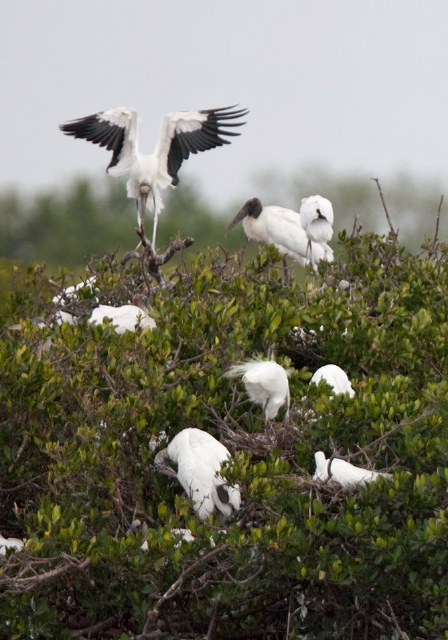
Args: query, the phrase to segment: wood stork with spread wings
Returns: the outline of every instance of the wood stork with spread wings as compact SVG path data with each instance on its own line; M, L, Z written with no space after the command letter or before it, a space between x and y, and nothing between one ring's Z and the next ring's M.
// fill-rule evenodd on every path
M348 393L350 397L354 396L355 392L345 371L339 366L332 364L328 364L318 369L313 375L309 383L315 383L317 386L321 380L323 380L334 389L334 394L343 394Z
M326 241L311 241L302 225L299 213L289 209L278 206L263 206L259 198L252 198L246 202L227 228L226 235L238 222L242 221L245 234L249 240L255 240L274 245L283 255L287 255L303 266L311 263L315 270L321 260L333 261L333 251Z
M238 485L229 486L220 475L221 464L231 456L226 447L208 433L196 428L186 428L178 433L169 444L167 448L159 452L155 458L155 467L158 471L177 478L187 494L192 499L194 510L200 519L207 520L216 506L226 517L232 514L232 508L236 510L240 509L241 497ZM168 458L178 465L177 474L167 462Z
M137 112L134 108L122 107L110 109L65 123L59 127L65 134L85 139L114 152L107 168L109 174L116 177L129 174L127 185L127 195L137 201L138 223L142 231L146 205L154 215L154 220L152 244L154 249L158 216L163 207L160 191L171 185L175 187L179 182L178 173L183 161L189 158L190 153L194 154L231 143L225 136L239 136L238 132L228 129L241 126L246 123L236 121L248 113L247 109L234 109L235 105L230 107L192 111L181 111L170 113L163 120L154 152L150 155L140 153L138 146Z
M316 470L312 480L324 482L331 480L335 481L343 487L348 489L357 486L362 486L369 482L375 481L380 476L390 479L392 478L391 474L383 472L379 472L355 466L348 462L338 458L326 459L324 452L319 451L314 454L316 466Z
M245 362L233 365L226 373L226 377L232 378L241 376L247 392L251 401L262 406L265 420L274 420L282 406L286 407L285 419L289 418L289 410L290 398L288 377L291 372L272 360L249 359Z

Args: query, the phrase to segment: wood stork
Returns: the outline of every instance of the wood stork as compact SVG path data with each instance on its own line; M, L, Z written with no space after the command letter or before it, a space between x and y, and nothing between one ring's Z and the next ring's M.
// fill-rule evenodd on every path
M368 469L357 467L344 460L337 458L330 460L325 458L324 452L319 451L314 454L316 466L316 470L312 480L325 482L331 479L339 484L344 488L352 488L355 486L364 486L366 483L374 481L381 476L390 479L393 477L389 473L373 471Z
M155 458L155 469L167 475L175 476L193 502L194 510L200 519L207 520L216 507L226 516L231 515L232 509L239 510L241 501L241 497L238 485L229 486L219 474L223 462L231 457L226 447L208 433L196 428L186 428L177 434L169 444L167 448L160 451ZM168 458L178 465L177 474L167 462Z
M157 326L155 320L149 316L148 311L143 302L142 296L136 294L133 298L134 304L128 304L117 307L106 305L100 305L93 310L88 321L93 324L101 324L105 318L109 318L114 326L116 333L121 335L127 331L135 332L137 326L143 329L146 328L153 329Z
M0 533L0 556L6 556L6 549L11 548L16 550L21 550L24 546L24 541L16 538L5 538Z
M282 255L287 255L303 266L311 263L315 270L321 260L333 261L333 250L325 241L311 242L311 248L309 248L310 241L306 232L301 223L299 213L289 209L278 206L263 206L259 198L252 198L246 202L227 228L226 235L238 222L242 221L245 234L249 240L255 240L274 245Z
M341 394L348 393L350 397L354 397L355 393L348 377L344 370L339 366L332 364L328 364L318 369L313 375L309 383L315 383L317 386L321 380L323 380L334 389L335 394Z
M333 226L334 216L332 204L329 200L319 195L316 195L301 199L300 216L301 223L307 235L310 242L329 242L333 235Z
M146 206L154 213L154 220L152 244L155 249L156 228L158 216L163 207L160 191L171 185L175 187L179 183L178 172L184 160L188 159L190 152L194 154L231 143L225 137L241 135L229 128L241 126L246 123L235 121L249 113L247 109L234 109L236 105L230 107L192 111L181 111L170 113L163 120L154 152L150 155L140 153L138 148L137 111L132 108L122 107L110 109L65 123L59 127L65 134L85 139L114 152L107 169L108 174L116 177L128 174L127 195L137 201L138 226L143 230L143 220Z
M282 406L286 406L285 420L289 417L289 410L290 398L288 378L291 372L272 360L250 359L245 362L233 365L226 373L226 377L232 378L241 376L247 392L251 401L262 406L265 420L273 420L277 415L279 410Z

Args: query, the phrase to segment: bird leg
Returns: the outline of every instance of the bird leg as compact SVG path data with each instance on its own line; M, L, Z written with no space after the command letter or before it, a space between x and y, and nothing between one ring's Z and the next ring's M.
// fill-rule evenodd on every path
M290 282L290 276L286 258L284 256L282 260L283 264L283 275L284 287L289 286Z
M269 420L266 413L269 401L269 398L268 398L263 408L264 420L264 425L267 426L269 422Z
M148 195L151 189L150 185L147 181L143 181L140 185L139 189L140 193L140 197L137 201L138 218L138 222L141 234L144 234L144 218L146 206Z

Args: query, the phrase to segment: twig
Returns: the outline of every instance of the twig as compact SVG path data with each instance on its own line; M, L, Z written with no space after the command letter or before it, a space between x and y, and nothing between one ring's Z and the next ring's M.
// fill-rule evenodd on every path
M117 620L116 616L110 616L110 617L89 627L79 630L71 631L71 636L81 638L83 637L90 638L98 632L103 631L111 627Z
M158 618L160 609L166 601L174 597L182 585L186 577L199 566L206 563L210 559L224 550L229 548L229 545L223 545L214 549L199 559L183 571L179 577L158 600L154 607L148 610L145 624L141 635L138 636L139 640L144 640L147 636L150 624Z
M8 469L8 473L11 473L13 469L16 465L24 450L29 440L29 436L25 435L19 448L17 454L15 458L11 464Z
M214 638L214 634L218 617L219 608L220 604L219 601L213 604L212 614L209 625L207 633L206 640L211 640Z
M391 218L388 211L383 193L379 180L379 178L372 178L377 184L383 206L389 226L392 233L396 236L398 236L398 231L395 231L395 230L392 224Z
M418 417L411 421L403 422L399 424L389 431L383 434L367 445L355 453L344 456L339 455L337 451L334 452L330 458L330 461L336 457L345 460L350 460L361 455L393 434L404 427L413 425L431 415L434 415L435 411L435 405L428 405Z
M19 578L18 577L12 578L5 576L6 580L4 581L16 592L22 592L30 590L39 584L46 582L73 569L84 570L91 562L91 558L88 557L79 563L75 559L68 556L64 556L69 562L69 564L65 564L46 572L37 574L31 577ZM28 566L28 569L33 568Z
M440 219L440 215L444 197L442 194L441 197L439 204L438 210L437 212L436 225L434 238L432 244L432 249L434 250L438 240L439 227Z

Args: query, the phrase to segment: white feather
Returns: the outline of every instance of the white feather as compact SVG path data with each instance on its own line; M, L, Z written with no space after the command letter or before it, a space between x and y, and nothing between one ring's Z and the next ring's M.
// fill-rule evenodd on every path
M271 360L262 360L252 359L243 363L237 364L232 366L225 375L230 378L241 376L247 392L251 401L262 406L265 414L266 418L273 420L282 406L286 406L286 418L289 414L289 407L290 399L288 377L291 372L275 362Z
M311 378L310 383L318 385L321 380L323 380L334 389L335 394L341 394L348 393L350 397L354 397L355 393L348 377L344 370L338 366L333 364L329 364L318 369Z
M206 520L216 507L225 515L229 516L232 512L232 508L236 510L240 508L241 499L239 486L228 486L226 482L219 474L222 463L230 458L230 454L226 447L207 432L194 428L187 428L178 433L169 444L167 448L167 453L170 459L178 465L177 477L180 483L193 502L194 508L199 518ZM228 495L228 502L222 502L218 494L219 485L224 485Z
M382 472L378 472L355 466L344 460L335 457L330 464L331 479L345 488L350 488L356 486L362 486L369 482L375 481L379 477L392 478L391 474ZM319 451L314 454L316 466L316 471L312 480L324 482L330 479L328 468L329 460L326 459L324 452Z
M333 226L334 216L332 204L329 200L319 195L316 195L301 199L300 217L302 225L310 242L316 242L318 243L330 241L333 235Z
M114 326L117 333L122 335L126 331L135 332L136 327L153 329L157 326L155 320L150 317L147 312L138 306L129 304L118 307L106 305L100 305L93 310L88 322L94 324L101 324L105 318L108 318Z

